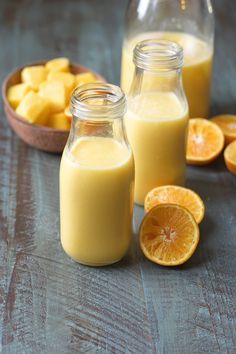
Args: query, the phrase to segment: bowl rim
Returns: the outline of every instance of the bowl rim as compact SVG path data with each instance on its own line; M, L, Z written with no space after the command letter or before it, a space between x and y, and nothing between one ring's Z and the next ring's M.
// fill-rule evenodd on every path
M69 130L65 129L61 129L49 127L42 125L36 124L32 124L28 122L13 109L8 100L7 95L7 87L8 83L12 76L19 72L21 72L25 67L32 66L43 65L48 61L52 59L43 59L27 64L25 64L21 66L14 69L7 74L3 81L1 90L2 92L2 98L4 103L4 107L7 112L11 115L11 118L25 126L29 126L33 129L40 129L40 130L45 132L46 133L65 133L69 134ZM73 67L80 67L82 71L86 72L87 71L92 72L96 77L101 79L102 81L106 82L105 78L101 75L99 74L95 71L85 66L78 63L72 62L70 60L70 66Z

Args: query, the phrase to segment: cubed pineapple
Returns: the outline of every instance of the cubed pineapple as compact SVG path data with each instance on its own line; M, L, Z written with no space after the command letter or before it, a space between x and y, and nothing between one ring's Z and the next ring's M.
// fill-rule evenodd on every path
M69 130L70 128L70 124L67 119L63 111L59 113L51 114L47 120L46 125L49 127L57 129L64 129Z
M70 111L70 106L69 105L65 108L64 113L69 123L71 123L72 119L72 115Z
M25 118L28 122L36 124L45 124L50 112L50 107L49 102L46 98L41 97L36 93L34 91L30 91L25 95L20 103L17 108L16 111L19 115Z
M60 81L64 84L66 92L67 98L67 102L75 86L75 77L72 73L58 72L49 72L47 80L50 81Z
M51 113L56 113L60 112L64 110L66 105L66 91L64 85L61 81L44 81L40 86L39 91L39 95L49 100L51 108Z
M23 98L31 89L31 88L28 84L24 83L22 83L14 85L8 88L7 97L10 104L14 109L18 106L20 102Z
M70 63L68 58L56 58L47 62L45 66L47 71L50 72L69 72L69 67Z
M42 82L46 80L47 76L47 72L44 66L43 65L40 65L36 66L26 67L22 70L21 75L21 79L23 83L27 83L33 90L38 90L39 86Z
M90 83L98 81L97 80L96 76L93 73L89 72L84 72L86 73L77 74L76 77L76 86L79 86L83 84Z

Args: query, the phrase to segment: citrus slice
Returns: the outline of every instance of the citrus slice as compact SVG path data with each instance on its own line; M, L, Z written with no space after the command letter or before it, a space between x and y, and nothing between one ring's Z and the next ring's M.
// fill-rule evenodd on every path
M199 242L199 228L192 214L184 207L173 204L160 204L151 209L144 217L139 230L139 240L141 248L145 256L150 260L158 264L166 266L176 266L185 263L193 254Z
M221 129L224 135L226 144L228 144L234 140L236 140L236 115L233 115L226 114L222 115L215 116L210 120L213 122L217 124Z
M224 136L221 130L218 125L206 119L199 118L189 119L189 129L187 143L187 163L194 165L202 165L207 164L211 162L216 159L223 149L224 145Z
M229 171L235 174L236 174L236 141L233 141L227 146L224 152L224 157L225 163Z
M183 187L171 185L166 185L168 186L163 186L157 187L151 190L147 195L145 199L144 206L145 211L147 212L156 205L168 203L172 204L176 204L184 207L190 211L194 217L197 223L201 222L204 216L204 204L202 200L198 194L191 190Z

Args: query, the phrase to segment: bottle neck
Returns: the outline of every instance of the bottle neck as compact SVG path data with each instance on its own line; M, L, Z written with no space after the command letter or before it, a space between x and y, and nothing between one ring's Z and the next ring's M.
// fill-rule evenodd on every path
M165 40L155 39L150 39L139 42L135 47L133 53L133 60L135 65L135 69L130 91L128 96L131 98L138 95L150 93L174 93L187 109L187 104L182 84L182 76L183 50L177 43Z
M71 136L75 139L79 137L100 137L113 138L119 140L119 141L123 139L124 132L123 117L116 117L116 119L111 119L108 117L103 117L105 118L100 120L96 120L88 119L90 120L82 119L78 119L78 117L74 116L72 121L71 130Z
M88 84L78 87L73 93L71 99L71 105L72 121L70 134L67 146L69 149L78 138L109 138L114 139L120 142L125 141L126 143L126 136L124 131L123 118L126 107L126 102L124 93L119 87L104 83L96 83L92 84Z
M148 71L137 66L136 65L135 69L132 82L130 89L129 96L134 96L141 93L145 93L158 91L163 92L173 92L183 94L182 77L182 70L179 68L174 70L166 71Z
M70 108L72 114L74 118L93 121L110 120L123 117L126 109L126 101L125 96L122 90L118 87L114 85L105 83L93 83L80 86L75 89L71 97Z

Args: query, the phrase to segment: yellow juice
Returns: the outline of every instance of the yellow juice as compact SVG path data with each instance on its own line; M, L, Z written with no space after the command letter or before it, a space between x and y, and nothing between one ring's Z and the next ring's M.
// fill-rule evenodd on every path
M121 144L110 138L94 137L89 138L80 138L72 147L69 152L67 148L63 154L60 171L60 202L61 224L61 243L66 253L76 261L90 265L102 265L114 263L123 257L128 249L131 237L133 202L133 190L134 172L133 157L131 152L125 145Z
M152 189L157 186L171 184L183 185L185 181L185 158L186 138L188 119L188 112L184 112L181 104L174 93L162 92L155 92L153 93L146 93L129 100L128 105L129 108L125 116L125 122L127 134L133 151L135 163L135 201L139 204L143 204L146 194Z
M207 43L190 34L174 32L147 32L139 35L124 43L122 54L121 81L121 86L127 94L129 91L132 80L134 68L133 59L133 49L138 42L146 39L157 38L164 39L176 42L184 48L183 83L185 92L189 106L189 113L190 117L207 117L208 115L209 100L212 63L212 59L213 55L212 50ZM153 76L151 80L155 80Z

